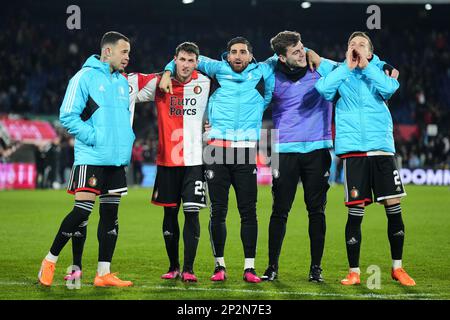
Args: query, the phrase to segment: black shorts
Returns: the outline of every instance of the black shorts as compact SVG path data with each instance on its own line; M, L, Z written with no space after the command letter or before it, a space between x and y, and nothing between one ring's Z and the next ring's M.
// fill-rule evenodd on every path
M107 166L85 165L78 165L73 167L66 192L73 194L77 192L91 192L100 195L114 193L119 193L123 195L127 194L127 186L125 168L124 166Z
M345 205L350 205L363 204L367 205L373 202L373 198L378 202L388 199L407 196L403 186L394 156L382 156L351 157L343 159L345 198ZM372 198L372 190L374 196Z
M289 211L295 198L298 186L299 178L301 179L303 185L304 195L304 200L308 212L324 211L327 199L327 192L329 188L329 183L328 183L330 171L331 159L330 151L327 149L320 149L305 153L279 153L279 168L273 168L272 172L273 176L272 184L273 206L273 210L277 210L280 212Z
M197 206L202 208L206 207L205 179L202 165L198 165L196 166L180 166L176 167L158 166L151 202L156 205L167 207L175 207L179 206L182 200L184 207L189 206Z

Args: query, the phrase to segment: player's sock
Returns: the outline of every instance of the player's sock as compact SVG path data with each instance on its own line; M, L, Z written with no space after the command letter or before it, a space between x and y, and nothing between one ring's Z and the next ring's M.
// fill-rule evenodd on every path
M388 220L388 236L390 244L391 252L391 256L393 260L401 260L402 256L404 241L405 232L405 228L403 223L400 204L397 204L389 206L385 206L386 213Z
M111 273L110 268L111 263L110 262L100 261L99 260L98 265L97 272L98 276L103 276L107 274Z
M199 207L192 207L188 208L184 208L185 222L183 230L184 250L184 262L183 271L192 271L198 245L200 234L199 211Z
M360 268L358 267L354 267L356 268L350 268L349 271L351 272L355 272L359 274L360 274Z
M352 206L348 208L348 218L345 230L346 245L347 251L347 255L350 268L355 268L359 267L359 260L361 243L362 239L361 230L361 225L364 213L364 208L362 207Z
M101 195L100 198L100 218L98 226L97 235L99 243L99 252L98 261L111 262L115 248L118 236L119 231L118 218L118 207L120 202L121 196L119 195Z
M50 251L45 258L47 260L53 263L57 263L58 257L58 256L53 255Z
M81 223L76 230L73 237L72 238L72 245L73 261L73 265L78 267L80 271L81 269L82 271L82 257L84 246L86 240L87 234L87 228L88 220L86 220Z
M309 233L310 243L311 261L311 265L320 266L324 249L325 237L326 228L325 215L322 211L313 211L309 213Z
M278 267L279 258L283 241L285 236L286 230L287 218L287 214L281 214L278 212L274 211L271 216L269 226L269 265L273 266L276 270Z
M215 257L215 266L219 266L226 267L224 259L224 257Z
M169 259L171 269L172 268L179 268L179 241L180 233L178 221L178 207L164 207L163 232L167 254Z
M254 269L255 267L255 258L245 258L244 266L244 270L249 269L249 268Z
M392 260L392 269L394 270L400 268L402 268L402 260Z
M72 211L66 216L62 222L58 232L54 240L50 250L51 254L58 257L62 249L73 235L77 228L82 222L87 220L91 212L94 205L94 201L82 200L77 200Z

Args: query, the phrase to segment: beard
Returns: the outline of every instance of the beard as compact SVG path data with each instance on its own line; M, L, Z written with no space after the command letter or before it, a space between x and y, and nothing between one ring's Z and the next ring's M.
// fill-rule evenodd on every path
M246 69L249 64L250 63L241 62L241 64L239 65L237 65L230 63L230 65L233 71L239 73Z

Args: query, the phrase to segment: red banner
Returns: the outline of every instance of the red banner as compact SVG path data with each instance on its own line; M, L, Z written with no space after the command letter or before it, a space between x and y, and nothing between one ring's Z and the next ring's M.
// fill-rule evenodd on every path
M36 178L37 174L36 169L36 165L28 163L0 163L0 190L9 189L34 189L36 186Z
M394 136L396 140L406 141L410 141L414 138L418 138L419 137L419 133L420 131L418 125L406 125L403 124L399 125L395 125L394 128Z
M43 121L39 121L16 119L0 119L0 124L4 129L8 135L11 140L20 141L34 141L51 140L56 137L56 133L54 129L50 123Z

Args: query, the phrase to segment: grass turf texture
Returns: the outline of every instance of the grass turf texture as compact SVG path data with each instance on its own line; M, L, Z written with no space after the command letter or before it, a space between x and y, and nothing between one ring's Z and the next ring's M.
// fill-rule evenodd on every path
M417 282L417 287L408 288L401 286L390 278L391 261L387 233L387 221L383 206L371 205L366 210L362 228L363 234L361 257L362 285L344 288L338 281L346 275L347 269L344 234L347 213L343 203L343 186L337 186L330 189L328 194L326 243L323 261L325 284L308 283L307 278L310 260L306 210L303 201L303 191L300 186L290 215L280 260L279 279L271 283L247 284L242 279L244 257L240 236L240 223L233 189L231 190L227 224L228 232L225 255L229 279L224 283L212 283L209 279L213 270L213 260L208 231L209 211L205 209L201 211L201 237L194 268L200 282L187 284L177 281L162 280L159 276L167 271L168 264L162 233L162 208L149 204L150 189L130 189L128 195L122 199L119 213L120 233L112 265L112 272L120 271L120 278L134 281L134 287L121 289L117 288L96 288L92 286L97 266L98 245L97 240L98 202L91 213L83 262L84 275L81 290L68 290L63 279L66 269L72 263L70 243L63 249L56 268L54 284L50 289L37 285L37 275L42 258L46 255L63 218L71 209L74 199L63 191L0 191L1 214L0 240L0 299L208 299L450 299L450 189L446 187L429 187L407 186L408 195L402 204L406 233L404 253L404 267ZM258 245L255 268L260 276L264 272L267 262L267 252L268 226L272 203L270 187L259 187L257 210L259 225ZM381 270L381 288L370 290L365 283L370 275L366 271L369 265L378 265ZM185 217L180 211L179 216L181 232ZM180 246L181 259L183 244L181 235Z

